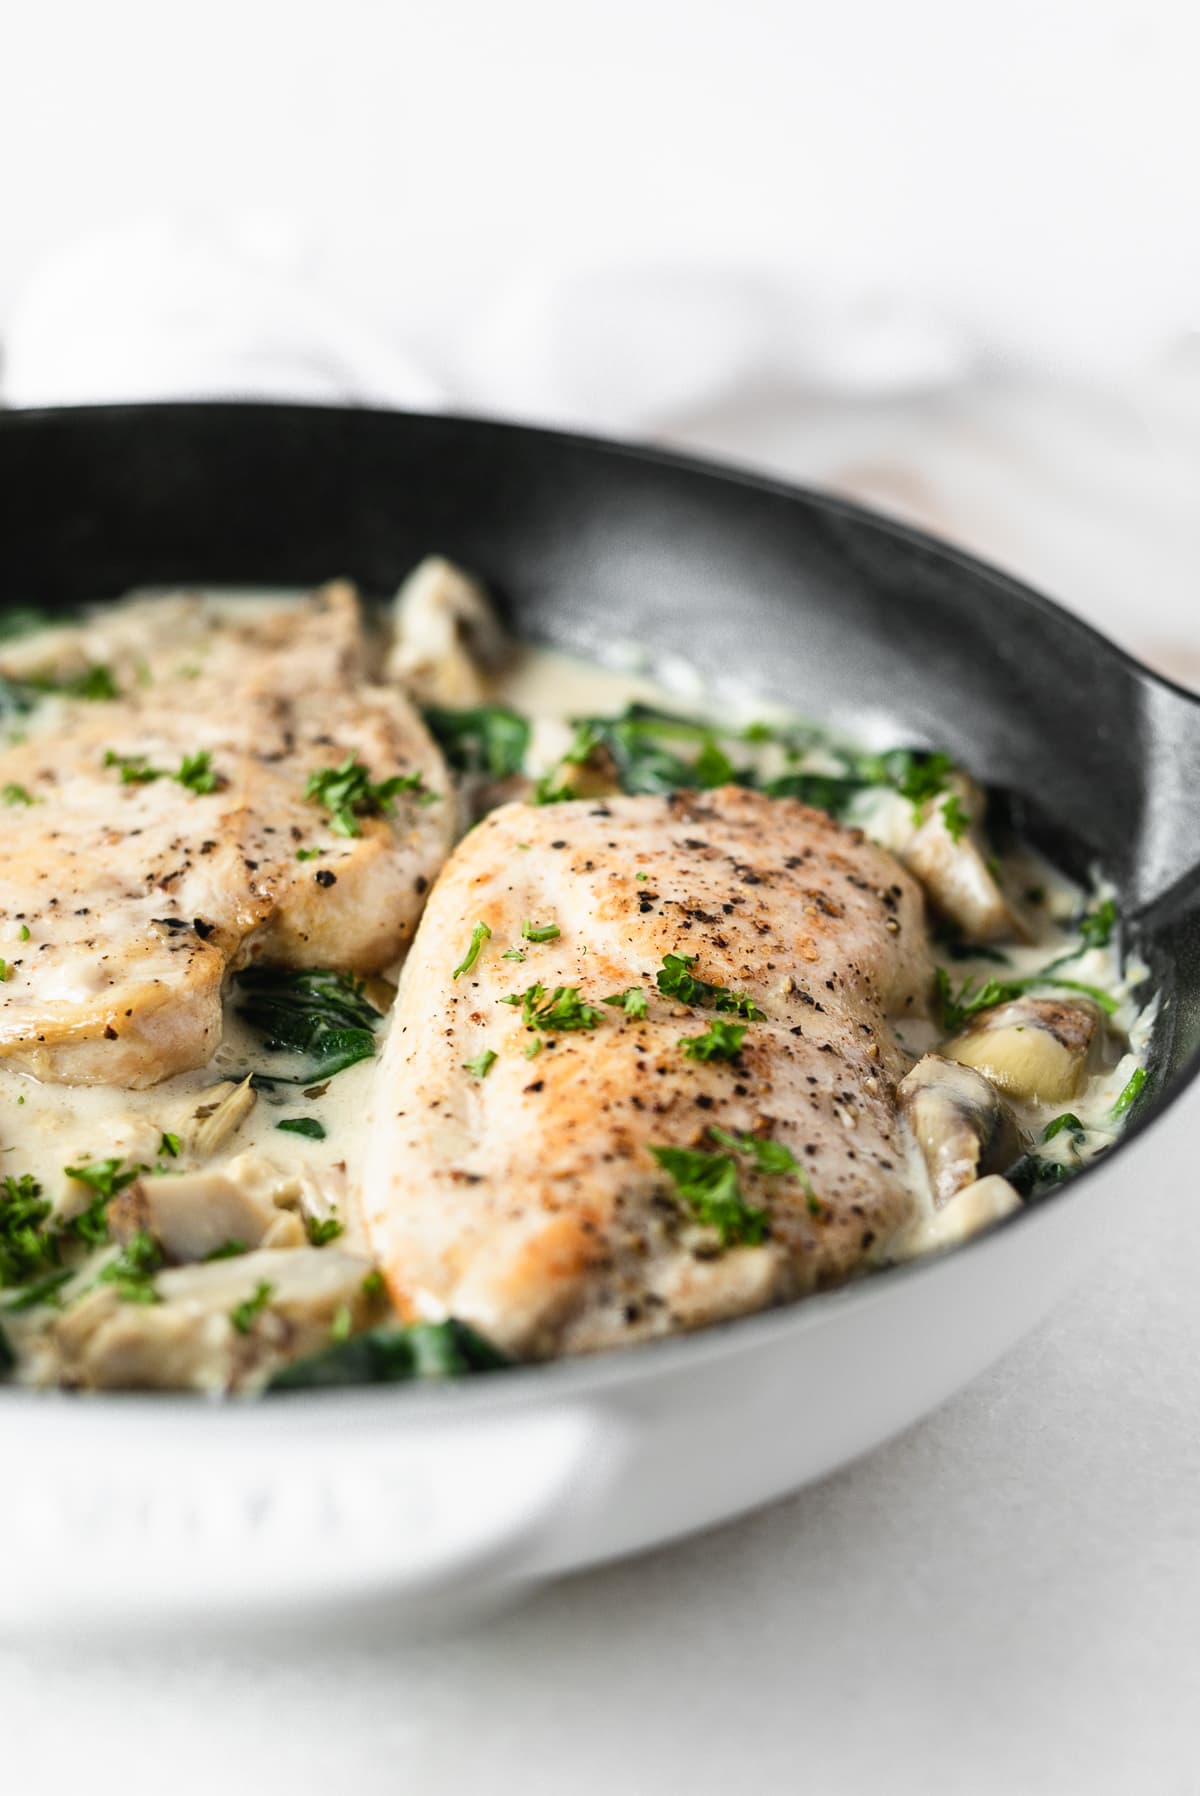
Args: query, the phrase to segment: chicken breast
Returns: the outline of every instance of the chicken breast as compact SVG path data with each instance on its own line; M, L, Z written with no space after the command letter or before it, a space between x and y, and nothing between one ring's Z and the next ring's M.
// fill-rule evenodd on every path
M86 661L110 647L115 700L50 697L28 717L28 735L0 752L4 852L0 867L0 1057L43 1080L140 1087L207 1062L221 1037L221 986L228 968L252 958L369 973L391 964L413 933L426 893L454 838L455 807L442 757L410 704L398 691L368 684L362 619L354 590L339 582L285 611L222 613L187 601L174 604L175 637L164 637L159 614L146 606L145 660L134 664L128 611L110 645L101 624L68 635L54 652ZM350 768L350 783L307 796L310 775ZM0 661L0 672L28 678L28 643L20 666Z
M731 789L498 809L465 838L442 874L409 957L381 1063L365 1179L365 1225L402 1315L455 1314L521 1357L585 1351L699 1325L847 1278L912 1217L914 1199L894 1089L909 1064L889 1021L923 1012L932 980L919 889L889 854L804 804Z

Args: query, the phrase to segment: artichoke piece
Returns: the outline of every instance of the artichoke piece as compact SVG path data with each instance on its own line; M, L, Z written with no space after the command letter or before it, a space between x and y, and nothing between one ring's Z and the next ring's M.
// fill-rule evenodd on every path
M888 1258L895 1262L913 1259L937 1250L958 1245L1022 1207L1018 1192L1001 1176L991 1175L964 1187L930 1217L923 1216L906 1226L889 1244Z
M967 939L984 944L1022 936L1025 932L989 866L976 832L984 816L985 799L981 790L966 775L956 773L947 784L947 789L926 803L921 822L898 848L899 858L918 879L939 911L962 929ZM952 828L947 815L947 803L956 804L960 824Z
M233 1240L249 1247L301 1248L307 1239L304 1224L295 1212L283 1206L300 1198L299 1182L281 1176L270 1164L251 1154L242 1154L222 1166L163 1176L145 1175L120 1193L109 1209L109 1225L116 1239L125 1241L140 1229L157 1239L169 1261L176 1264L201 1261Z
M978 1180L985 1171L1008 1165L1020 1152L1020 1140L1011 1114L991 1081L971 1066L931 1053L917 1063L896 1089L899 1106L922 1152L936 1206L944 1205L962 1189Z
M247 1118L256 1104L257 1096L248 1078L239 1084L226 1081L202 1093L196 1103L190 1106L177 1128L182 1151L205 1159L223 1146Z
M291 1359L318 1351L344 1328L351 1333L380 1320L386 1306L363 1285L373 1263L365 1257L329 1248L279 1252L265 1251L160 1273L155 1281L157 1302L123 1303L110 1285L96 1288L51 1324L46 1345L55 1380L95 1389L188 1389L215 1392L257 1388Z
M442 557L428 557L403 582L394 604L395 638L386 666L387 677L405 687L420 703L452 706L477 705L487 696L485 673L499 668L508 655L508 642L482 586Z
M980 1071L1005 1094L1019 1101L1056 1104L1075 1097L1099 1055L1104 1037L1100 1008L1087 1000L1024 996L985 1011L970 1019L960 1033L941 1047L943 1057Z

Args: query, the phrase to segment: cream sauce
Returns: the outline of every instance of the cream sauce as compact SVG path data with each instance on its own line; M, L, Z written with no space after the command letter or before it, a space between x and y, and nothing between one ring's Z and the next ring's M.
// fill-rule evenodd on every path
M225 1005L225 1036L210 1065L141 1091L42 1084L0 1063L0 1177L32 1174L54 1205L70 1215L89 1196L63 1169L107 1159L159 1168L166 1177L196 1163L164 1156L161 1143L202 1105L214 1084L270 1071L271 1058L238 1016L236 987ZM357 1208L373 1067L367 1060L337 1075L318 1088L282 1084L259 1092L251 1113L219 1151L215 1164L250 1153L293 1194L286 1200L312 1218L336 1217L346 1229L343 1245L363 1251L364 1238ZM571 718L617 713L632 701L703 716L706 696L695 674L682 664L649 672L645 659L630 650L625 669L589 664L546 648L520 647L493 688L491 697L528 715L534 727L525 769L533 777L554 774L573 737ZM1121 1130L1112 1108L1145 1055L1155 1007L1139 1007L1135 994L1146 970L1135 964L1121 966L1115 944L1089 949L1071 963L1070 977L1101 988L1116 1000L1108 1060L1068 1106L1018 1108L1018 1121L1031 1148L1058 1109L1070 1109L1082 1124L1082 1136L1062 1134L1035 1149L1045 1160L1083 1162L1106 1149ZM999 868L1001 884L1020 910L1032 939L985 958L960 957L949 964L954 982L1022 977L1080 945L1069 924L1083 908L1083 894L1049 866L1023 853L1009 857ZM824 740L789 748L776 741L749 744L738 733L755 719L781 720L778 710L757 705L745 694L721 699L721 742L737 766L752 765L767 778L789 771L844 773L845 764ZM121 608L111 608L83 626L21 641L21 660L128 657ZM866 794L850 817L885 846L893 845L910 810L907 801L887 792ZM224 592L204 601L217 619L237 605L271 609L289 603L292 595ZM903 1043L915 1056L937 1047L940 1032L932 1022L907 1024ZM53 734L58 708L53 698L7 730ZM313 1118L326 1130L320 1141L279 1129L280 1121ZM0 923L0 960L15 958L19 946L11 924ZM914 1160L914 1182L924 1176ZM24 1317L23 1334L36 1320Z

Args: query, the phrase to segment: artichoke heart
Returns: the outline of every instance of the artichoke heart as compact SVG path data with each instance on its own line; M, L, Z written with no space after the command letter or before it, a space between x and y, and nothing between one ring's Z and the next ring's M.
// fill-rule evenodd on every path
M1041 997L1022 997L983 1012L971 1019L959 1034L940 1048L944 1057L982 1072L1000 1091L1019 1101L1054 1104L1075 1097L1099 1054L1104 1034L1100 1010L1088 1000Z

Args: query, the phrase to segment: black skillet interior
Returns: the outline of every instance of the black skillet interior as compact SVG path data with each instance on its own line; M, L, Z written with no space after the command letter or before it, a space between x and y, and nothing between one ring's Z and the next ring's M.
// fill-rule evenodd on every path
M480 573L520 634L601 658L622 640L681 655L708 675L740 684L814 718L885 723L891 740L940 745L1004 794L1038 841L1075 872L1096 864L1115 884L1141 950L1167 995L1153 1045L1153 1078L1134 1128L1160 1109L1197 1069L1200 1027L1200 703L1145 672L1080 622L999 574L927 538L825 497L618 446L471 420L318 408L240 404L88 409L0 416L0 604L70 605L150 582L305 585L342 573L383 594L422 556L436 549Z

